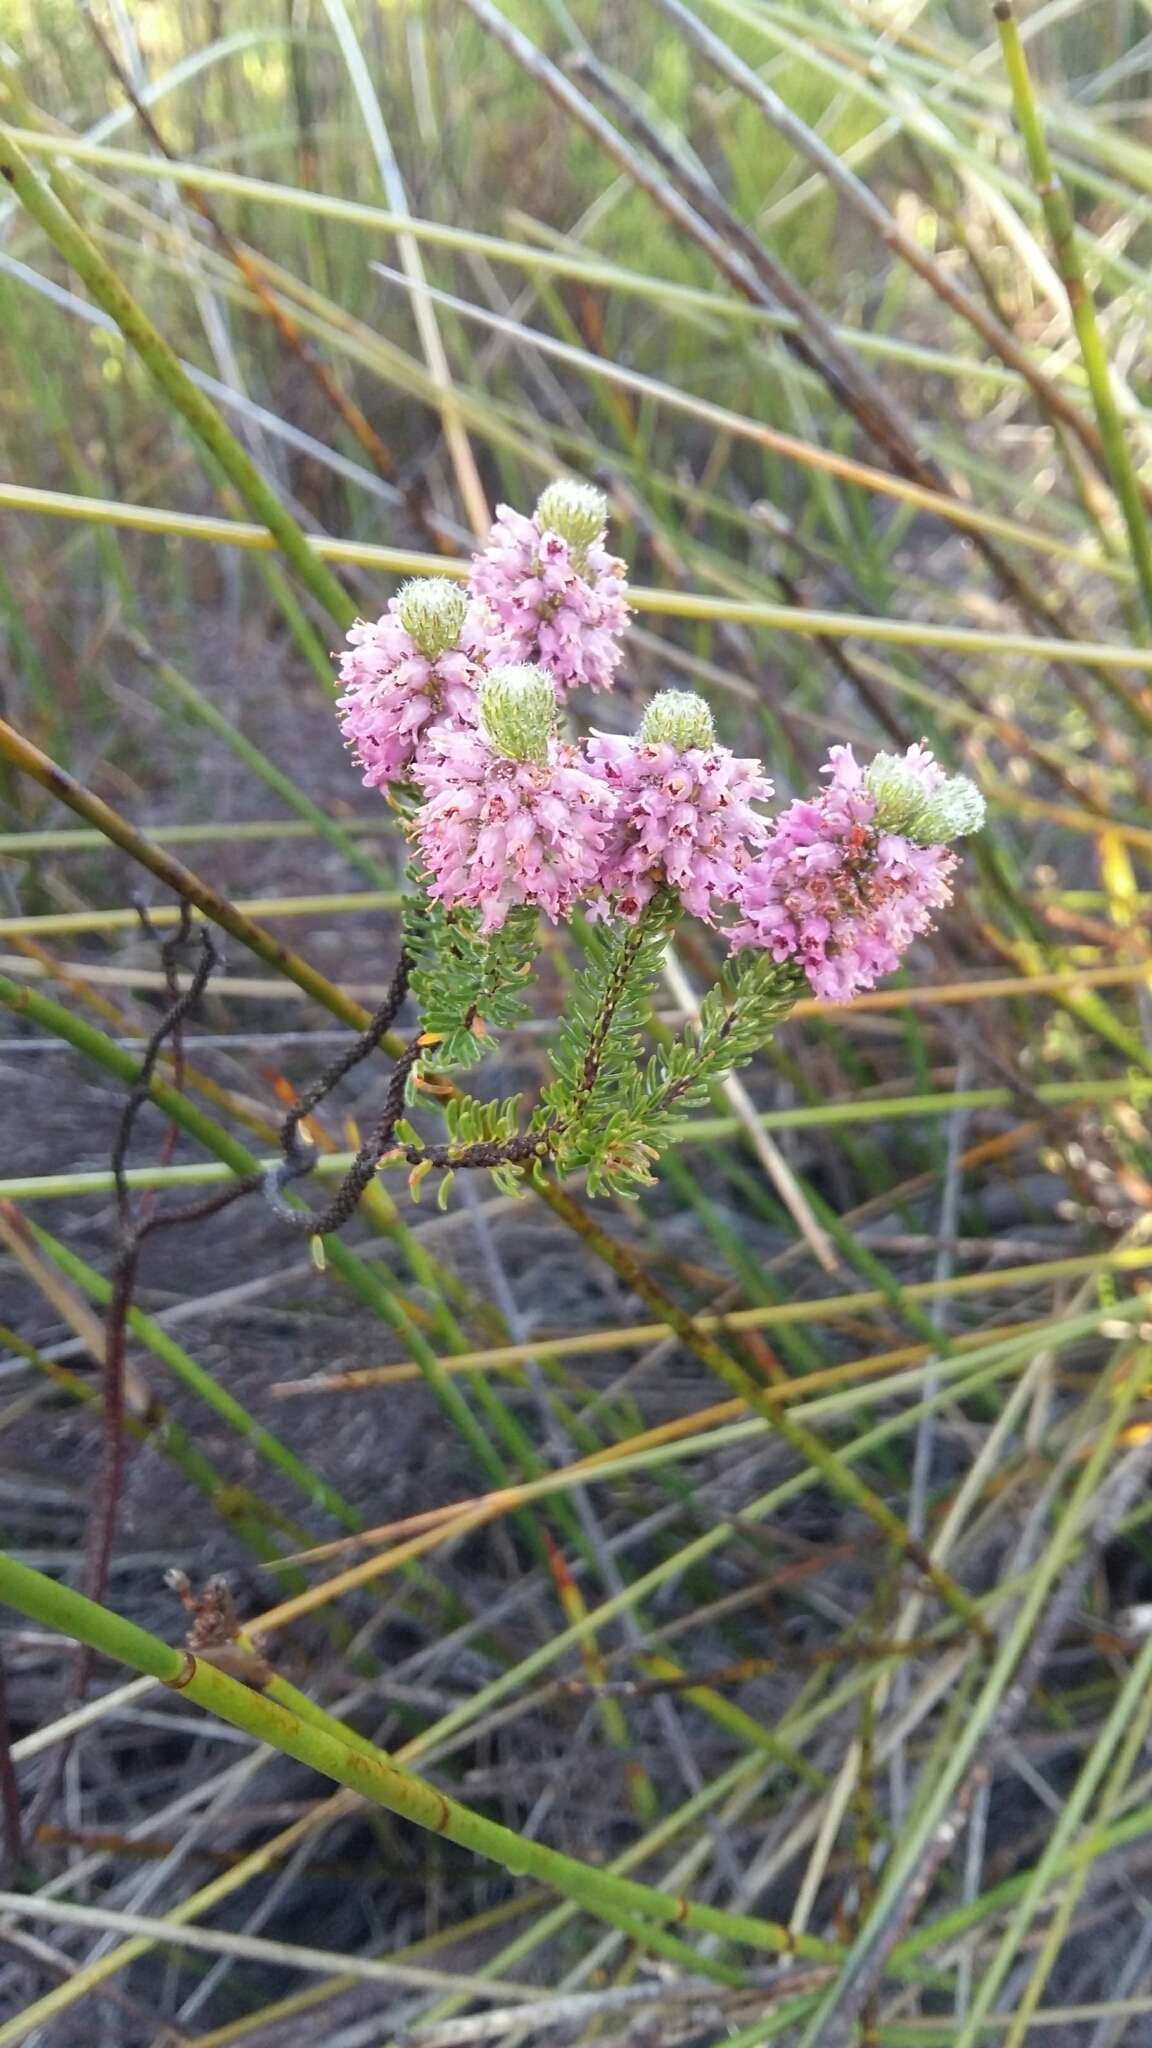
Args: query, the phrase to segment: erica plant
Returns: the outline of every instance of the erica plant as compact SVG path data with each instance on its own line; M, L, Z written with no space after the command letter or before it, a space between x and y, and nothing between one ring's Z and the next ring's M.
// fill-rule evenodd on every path
M530 518L503 506L463 588L439 578L409 583L378 621L355 624L341 659L341 727L369 785L390 789L414 849L404 955L392 994L413 993L423 1013L390 1090L391 1109L358 1162L361 1188L379 1163L404 1158L417 1177L485 1167L508 1189L532 1172L584 1170L590 1191L636 1192L669 1140L671 1124L727 1071L749 1060L805 992L841 1002L890 973L950 899L957 860L951 842L981 826L984 802L968 779L947 775L924 745L859 764L848 746L833 747L818 791L772 815L773 784L760 760L739 757L718 741L707 703L680 689L658 693L632 736L573 733L562 710L572 688L612 689L629 619L625 566L606 549L607 501L589 485L560 481L546 489ZM485 1056L497 1031L525 1016L542 916L560 925L582 911L593 933L550 1053L551 1076L535 1109L453 1093L447 1105L448 1143L428 1147L403 1115L404 1094L425 1062L448 1076ZM642 1042L653 987L677 924L688 916L713 928L730 955L729 967L681 1038L650 1054Z

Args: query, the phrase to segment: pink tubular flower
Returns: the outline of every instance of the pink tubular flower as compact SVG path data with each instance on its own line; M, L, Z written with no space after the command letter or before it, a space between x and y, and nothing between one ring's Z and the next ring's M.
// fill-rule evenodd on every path
M922 844L904 834L883 830L877 802L848 746L833 747L826 769L829 785L814 799L793 802L776 821L766 845L743 875L737 899L743 920L731 932L733 950L748 946L769 949L777 960L794 960L803 971L817 997L842 1002L894 970L914 939L932 928L932 912L950 902L956 857L945 843ZM940 770L921 750L912 749L904 760L907 780L924 775L926 798L938 795Z
M496 930L515 906L536 905L556 923L599 887L605 839L616 803L610 791L581 765L576 748L551 736L556 701L548 678L538 668L512 667L493 670L483 684L480 730L434 729L422 772L426 799L412 826L428 876L430 897L446 905L480 909L482 934Z
M603 542L607 505L601 494L586 486L557 484L544 493L531 518L501 504L485 549L474 556L469 591L488 605L493 621L493 659L505 662L538 662L550 672L561 695L581 684L598 691L610 689L623 652L618 639L629 621L625 564L609 554Z
M595 735L585 749L591 766L617 798L616 819L608 840L601 881L614 913L632 922L662 885L674 890L687 911L711 923L716 905L733 899L754 850L767 839L769 827L751 806L770 799L773 787L757 760L740 758L716 743L708 706L691 692L665 691L655 697L635 738Z
M342 732L364 770L364 784L374 788L405 779L419 759L426 731L435 720L465 725L474 724L477 665L471 651L475 625L467 616L463 591L431 580L410 586L389 602L386 612L374 622L358 621L350 628L338 671L345 689L337 701Z

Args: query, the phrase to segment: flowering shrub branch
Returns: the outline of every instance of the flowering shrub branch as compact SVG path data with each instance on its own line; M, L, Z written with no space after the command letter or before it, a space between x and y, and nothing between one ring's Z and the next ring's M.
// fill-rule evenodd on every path
M635 1193L668 1143L674 1118L701 1100L709 1085L759 1051L805 990L841 1002L890 973L951 897L956 839L980 827L984 803L966 778L947 775L924 745L860 766L848 746L833 746L820 790L771 816L772 784L758 760L739 757L718 741L707 703L681 689L659 692L635 733L576 736L561 720L570 691L612 689L629 616L624 564L606 551L607 501L590 485L560 481L545 491L530 518L503 506L464 589L432 578L407 585L377 621L354 624L341 660L341 727L369 785L390 789L414 848L402 978L420 1006L422 1023L393 1072L384 1115L322 1220L325 1229L349 1214L378 1166L394 1158L410 1165L414 1188L433 1170L443 1173L442 1200L456 1170L483 1168L506 1190L544 1169L585 1171L589 1192ZM582 910L593 922L592 939L556 1034L551 1077L525 1125L519 1096L487 1104L458 1094L446 1104L448 1143L428 1146L401 1112L423 1058L450 1074L484 1058L496 1033L524 1019L537 958L539 913L560 925ZM727 942L733 964L680 1039L646 1056L642 1034L668 941L685 915L705 922Z
M538 949L538 917L534 908L520 906L512 910L499 930L486 939L480 935L476 914L448 913L428 897L416 874L405 917L406 946L414 963L410 980L411 990L420 1006L426 1042L434 1048L438 1065L447 1070L460 1070L477 1063L491 1049L494 1032L511 1028L531 1014L527 996Z

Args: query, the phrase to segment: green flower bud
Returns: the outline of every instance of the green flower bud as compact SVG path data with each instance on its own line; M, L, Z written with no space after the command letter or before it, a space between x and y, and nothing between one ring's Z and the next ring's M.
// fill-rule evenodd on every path
M944 828L942 838L950 840L971 835L983 827L986 816L986 803L980 791L969 778L959 775L948 778L937 800L937 813Z
M496 666L482 677L479 687L479 707L482 729L493 747L511 760L543 763L547 759L549 743L556 731L557 702L554 682L544 669L530 664Z
M423 655L431 660L458 646L465 621L467 601L463 588L445 578L434 577L410 581L398 595L398 615L401 623Z
M976 786L966 776L944 776L928 755L927 760L881 753L869 764L864 775L865 787L876 803L876 823L882 831L904 836L921 845L941 845L979 830L985 820L985 802Z
M640 743L650 745L669 744L682 753L690 749L711 749L715 743L714 723L709 706L701 696L692 692L670 689L658 693L647 707L639 732Z
M605 529L608 517L608 500L598 488L582 482L560 479L546 488L536 504L536 517L541 527L559 534L580 557Z

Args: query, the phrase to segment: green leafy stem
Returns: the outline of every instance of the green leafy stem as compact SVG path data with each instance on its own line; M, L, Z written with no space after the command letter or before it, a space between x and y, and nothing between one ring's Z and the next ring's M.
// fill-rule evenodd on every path
M433 1170L444 1173L439 1199L445 1204L456 1170L487 1169L502 1192L517 1192L527 1176L549 1164L560 1174L584 1170L589 1193L633 1194L653 1181L651 1166L666 1147L675 1115L701 1102L711 1084L750 1059L788 1013L802 989L798 971L763 954L750 954L707 994L696 1017L672 1043L644 1059L644 1039L652 992L679 909L671 892L661 888L634 923L593 927L584 967L574 983L551 1058L553 1076L527 1129L521 1129L519 1095L488 1102L463 1097L447 1102L448 1143L429 1147L407 1121L396 1124L394 1158L410 1165L414 1193ZM524 998L536 955L536 913L517 909L487 941L467 915L446 913L417 888L406 923L406 941L415 963L411 984L423 1012L422 1041L445 1067L471 1064L491 1048L493 1030L514 1024L528 1013Z

